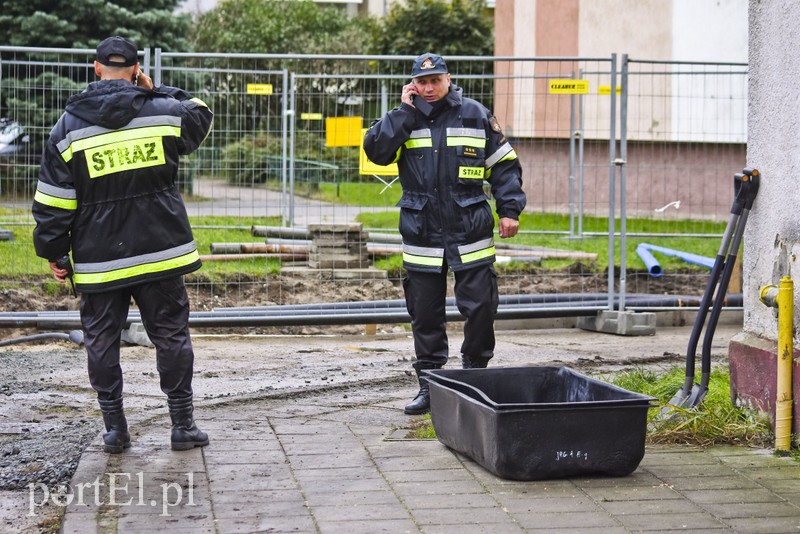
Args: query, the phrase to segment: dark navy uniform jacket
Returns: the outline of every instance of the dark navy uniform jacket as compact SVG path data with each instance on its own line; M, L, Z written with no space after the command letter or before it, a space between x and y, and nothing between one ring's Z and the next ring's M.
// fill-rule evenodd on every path
M526 203L521 180L522 171L516 154L490 112L477 101L464 97L460 88L451 83L450 91L427 117L411 106L404 103L373 124L365 134L364 149L370 160L382 166L397 162L403 195L398 205L401 209L399 228L403 239L404 267L410 270L440 272L446 260L448 266L455 271L495 262L495 250L493 238L494 219L488 197L484 190L484 182L489 182L498 217L518 218Z
M85 91L69 99L64 113L52 130L45 148L32 211L37 224L34 233L34 244L37 255L53 262L71 251L75 270L74 282L81 292L97 292L181 275L198 269L201 264L185 208L176 186L179 157L195 151L209 133L213 116L206 104L180 89L163 86L151 91L122 80L104 80L90 84Z

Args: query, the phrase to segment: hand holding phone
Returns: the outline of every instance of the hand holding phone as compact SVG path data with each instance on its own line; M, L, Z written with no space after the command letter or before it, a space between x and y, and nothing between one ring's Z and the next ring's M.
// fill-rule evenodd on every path
M404 85L402 94L401 101L411 105L421 112L424 116L429 116L433 109L433 107L418 94L418 90L412 79L411 83Z
M143 72L141 70L137 64L135 73L132 82L135 85L148 89L153 90L154 86L152 79Z
M433 106L425 100L420 95L414 95L412 98L412 102L415 108L420 111L424 115L428 117L433 110Z
M401 102L414 106L412 101L413 97L417 95L417 90L413 82L403 85L402 90L401 98Z

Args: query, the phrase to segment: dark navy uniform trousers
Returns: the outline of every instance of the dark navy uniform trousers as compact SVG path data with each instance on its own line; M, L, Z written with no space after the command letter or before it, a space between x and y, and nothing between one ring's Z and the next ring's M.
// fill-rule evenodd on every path
M189 311L189 301L182 277L178 277L99 293L81 293L80 312L88 358L88 373L91 384L101 401L121 398L123 390L123 375L120 363L120 335L125 326L131 298L135 301L139 308L143 325L156 350L156 363L160 378L160 388L170 398L182 398L192 395L192 376L194 356L188 325Z
M441 367L447 362L449 355L446 327L446 299L448 270L446 264L440 273L421 272L408 270L403 282L407 308L412 320L412 330L417 361L414 365L415 369L428 369ZM465 318L463 343L461 347L461 354L466 357L492 359L495 345L494 319L499 303L496 275L493 265L485 264L468 269L454 272L455 282L454 291L457 308Z

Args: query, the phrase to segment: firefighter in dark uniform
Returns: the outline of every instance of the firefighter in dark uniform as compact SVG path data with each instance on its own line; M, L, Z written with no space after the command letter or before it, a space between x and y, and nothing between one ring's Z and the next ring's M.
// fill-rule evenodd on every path
M99 43L94 68L101 81L90 83L83 92L68 99L66 109L51 132L45 148L32 210L36 223L33 240L37 255L49 261L56 280L64 282L69 270L56 263L72 254L75 287L81 292L80 312L88 359L88 377L97 394L105 426L104 451L117 454L130 446L130 436L123 408L123 378L120 363L120 335L125 325L131 298L137 303L146 332L155 347L161 389L167 396L172 423L171 449L186 450L208 444L208 436L194 424L192 379L194 356L188 325L189 303L182 276L200 268L201 264L185 207L176 186L180 156L194 152L209 133L213 116L206 104L180 89L164 86L154 88L152 80L139 70L136 44L116 35Z
M413 62L411 83L403 86L400 106L390 111L367 130L363 148L371 161L383 165L397 162L403 193L398 205L401 209L399 227L403 240L403 264L407 274L403 282L407 307L411 316L416 359L413 366L420 380L419 394L405 408L405 414L421 414L429 410L430 401L427 381L420 376L423 370L441 368L448 361L448 342L446 332L446 297L448 268L454 272L456 304L465 321L461 353L463 368L484 368L493 355L495 345L494 320L498 302L493 234L494 219L489 201L484 191L484 180L489 182L499 218L499 237L510 238L517 234L519 216L526 202L517 155L503 134L495 118L483 105L462 95L462 90L451 82L445 61L438 55L426 52Z

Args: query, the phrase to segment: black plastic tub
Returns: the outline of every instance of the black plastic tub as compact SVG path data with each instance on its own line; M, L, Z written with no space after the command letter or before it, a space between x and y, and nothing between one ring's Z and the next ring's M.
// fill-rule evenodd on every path
M470 457L489 471L503 478L515 480L535 480L588 474L627 475L636 469L644 455L648 410L656 399L597 380L564 367L516 367L460 370L441 369L425 371L430 384L432 422L438 438L445 445Z

